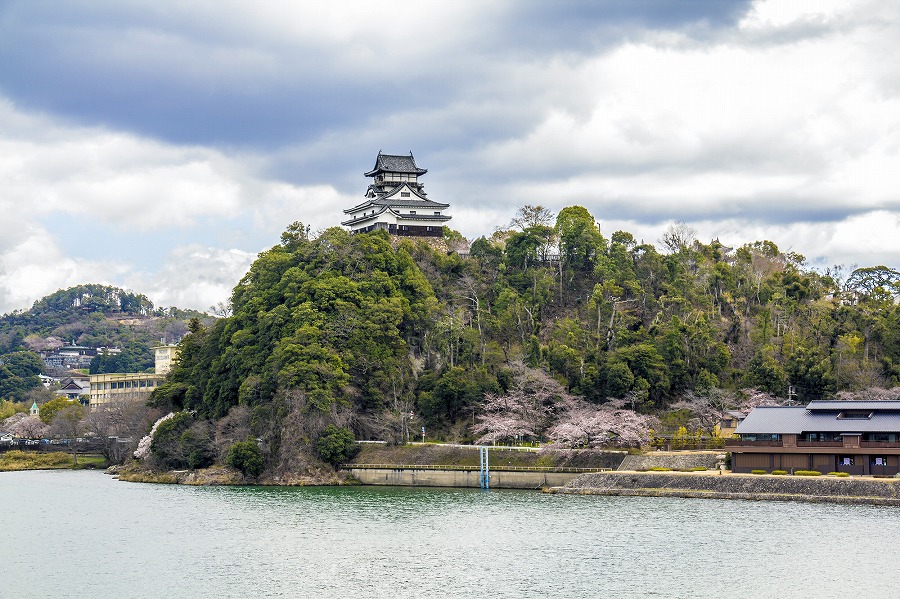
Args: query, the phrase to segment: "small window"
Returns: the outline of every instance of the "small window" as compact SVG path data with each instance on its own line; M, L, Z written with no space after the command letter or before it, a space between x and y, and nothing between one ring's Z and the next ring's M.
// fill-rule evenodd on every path
M860 420L871 419L872 413L870 412L847 411L840 414L838 418L841 419L856 420Z
M412 210L411 209L410 214L416 214L416 211Z
M435 216L440 216L440 212L437 211L435 212L434 213Z
M410 197L410 192L401 192L401 197Z

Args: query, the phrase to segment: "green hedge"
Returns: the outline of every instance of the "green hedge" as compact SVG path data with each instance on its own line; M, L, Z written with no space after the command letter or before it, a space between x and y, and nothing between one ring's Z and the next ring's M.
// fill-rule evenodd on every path
M827 473L829 476L844 477L849 477L850 475L849 473L845 472L840 472L835 471Z
M755 470L751 470L751 474L755 474L759 475L763 474L767 474L767 472L766 470L758 469L753 469Z
M773 470L771 473L771 474L776 475L786 475L787 473L787 471L783 470Z
M823 474L819 471L813 470L796 470L793 475L800 476L820 476Z

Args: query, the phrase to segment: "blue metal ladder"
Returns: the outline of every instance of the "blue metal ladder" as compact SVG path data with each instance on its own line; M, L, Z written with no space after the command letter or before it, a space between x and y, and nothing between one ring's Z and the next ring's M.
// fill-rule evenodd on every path
M479 446L480 462L480 485L481 489L489 489L489 470L488 447L483 446Z

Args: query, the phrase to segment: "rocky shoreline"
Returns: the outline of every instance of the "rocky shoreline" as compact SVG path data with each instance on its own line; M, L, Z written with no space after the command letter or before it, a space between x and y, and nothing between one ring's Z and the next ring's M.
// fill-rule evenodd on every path
M238 471L229 467L219 466L196 470L157 471L140 465L131 464L123 466L114 466L107 469L107 473L127 482L194 485L199 486L227 486L250 485L279 486L304 486L339 485L354 484L351 480L339 473L323 471L316 473L300 474L296 473L278 477L262 477L258 479L251 479L244 476Z
M892 479L819 477L694 473L621 472L593 473L581 475L565 486L549 489L549 493L620 496L668 497L792 501L852 504L887 505L900 505L900 480Z

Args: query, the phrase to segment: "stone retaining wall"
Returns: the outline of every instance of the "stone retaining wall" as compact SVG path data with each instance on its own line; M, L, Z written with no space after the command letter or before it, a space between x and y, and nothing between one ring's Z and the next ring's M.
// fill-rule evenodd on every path
M886 479L752 475L738 475L732 474L718 475L683 473L613 472L581 474L563 487L553 488L551 492L580 494L658 496L698 497L713 498L879 504L884 505L900 505L900 479Z
M348 465L382 464L441 466L467 466L477 468L480 463L478 447L469 445L423 444L410 444L399 446L394 446L363 444L361 451ZM539 451L523 451L515 448L489 447L489 460L491 468L501 470L505 467L587 468L604 468L617 469L626 455L626 451L580 450L557 450L543 449Z
M720 461L718 457L724 452L683 452L679 453L651 452L643 455L627 455L617 469L621 471L649 470L655 467L663 467L673 469L688 469L698 467L702 467L710 469L715 469Z

